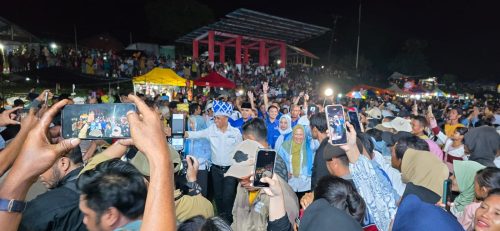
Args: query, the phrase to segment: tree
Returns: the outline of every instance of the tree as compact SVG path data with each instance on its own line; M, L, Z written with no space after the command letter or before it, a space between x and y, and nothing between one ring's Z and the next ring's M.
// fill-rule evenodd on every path
M184 0L180 1L172 0L154 0L144 5L148 23L149 34L154 38L170 40L174 40L187 33L214 20L214 15L212 11L209 7L194 0Z
M413 39L406 40L402 49L402 52L397 55L389 65L389 69L394 72L398 72L410 75L416 75L429 74L431 68L428 66L427 59L423 51L427 46L427 42L423 40Z

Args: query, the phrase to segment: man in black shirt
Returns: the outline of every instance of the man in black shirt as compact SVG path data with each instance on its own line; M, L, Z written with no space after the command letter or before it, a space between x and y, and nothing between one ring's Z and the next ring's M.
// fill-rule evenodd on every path
M314 160L313 165L311 183L311 188L313 191L315 187L320 178L324 176L330 175L326 165L326 161L324 160L323 155L325 147L328 143L328 139L327 130L328 128L325 113L319 113L311 116L310 121L310 125L311 129L312 137L320 142L320 145L316 151Z
M82 154L78 146L71 151L57 160L54 165L40 176L41 181L50 191L40 195L28 203L26 209L23 214L19 230L41 231L44 230L56 230L81 231L86 230L83 220L83 215L78 208L79 202L80 194L76 187L76 182L78 175L82 168Z

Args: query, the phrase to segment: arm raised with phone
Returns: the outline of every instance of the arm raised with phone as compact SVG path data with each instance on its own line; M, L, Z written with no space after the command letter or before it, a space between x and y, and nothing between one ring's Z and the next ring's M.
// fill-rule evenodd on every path
M141 230L175 230L176 225L174 201L173 165L162 128L162 125L158 114L152 110L138 97L132 94L128 97L137 107L138 113L133 111L127 112L127 117L130 124L130 131L133 143L139 150L145 154L148 159L150 170L150 181Z

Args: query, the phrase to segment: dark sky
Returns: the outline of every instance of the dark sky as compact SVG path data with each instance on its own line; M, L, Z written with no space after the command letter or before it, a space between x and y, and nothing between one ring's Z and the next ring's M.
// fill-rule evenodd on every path
M430 66L436 75L451 73L467 80L487 79L496 80L500 72L500 31L497 27L500 23L499 3L495 1L437 0L363 0L361 53L371 60L379 70L383 72L392 58L401 50L404 41L411 38L426 40L429 45L424 51ZM144 8L145 1L115 0L53 0L5 0L0 9L0 15L22 26L42 38L55 38L73 41L73 25L77 24L79 36L83 37L102 32L109 32L124 42L128 42L129 31L133 33L134 40L148 40ZM341 15L336 32L337 41L334 48L336 54L354 54L356 47L358 1L334 0L327 1L311 0L304 1L262 0L197 0L210 7L218 18L238 8L242 7L327 27L332 27L332 14ZM323 57L329 45L330 33L300 45Z

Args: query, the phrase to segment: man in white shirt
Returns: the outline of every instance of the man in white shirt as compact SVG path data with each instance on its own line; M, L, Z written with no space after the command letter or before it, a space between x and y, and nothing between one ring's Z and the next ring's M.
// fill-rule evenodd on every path
M211 146L212 156L211 154L212 165L210 169L213 185L213 189L217 210L220 216L230 223L232 223L232 209L236 192L237 179L233 177L224 177L224 175L232 163L233 156L236 145L243 141L240 131L236 128L232 127L228 122L228 118L231 114L233 110L233 106L223 101L213 101L214 123L206 129L199 131L190 131L186 132L185 137L189 139L204 138L209 140Z

